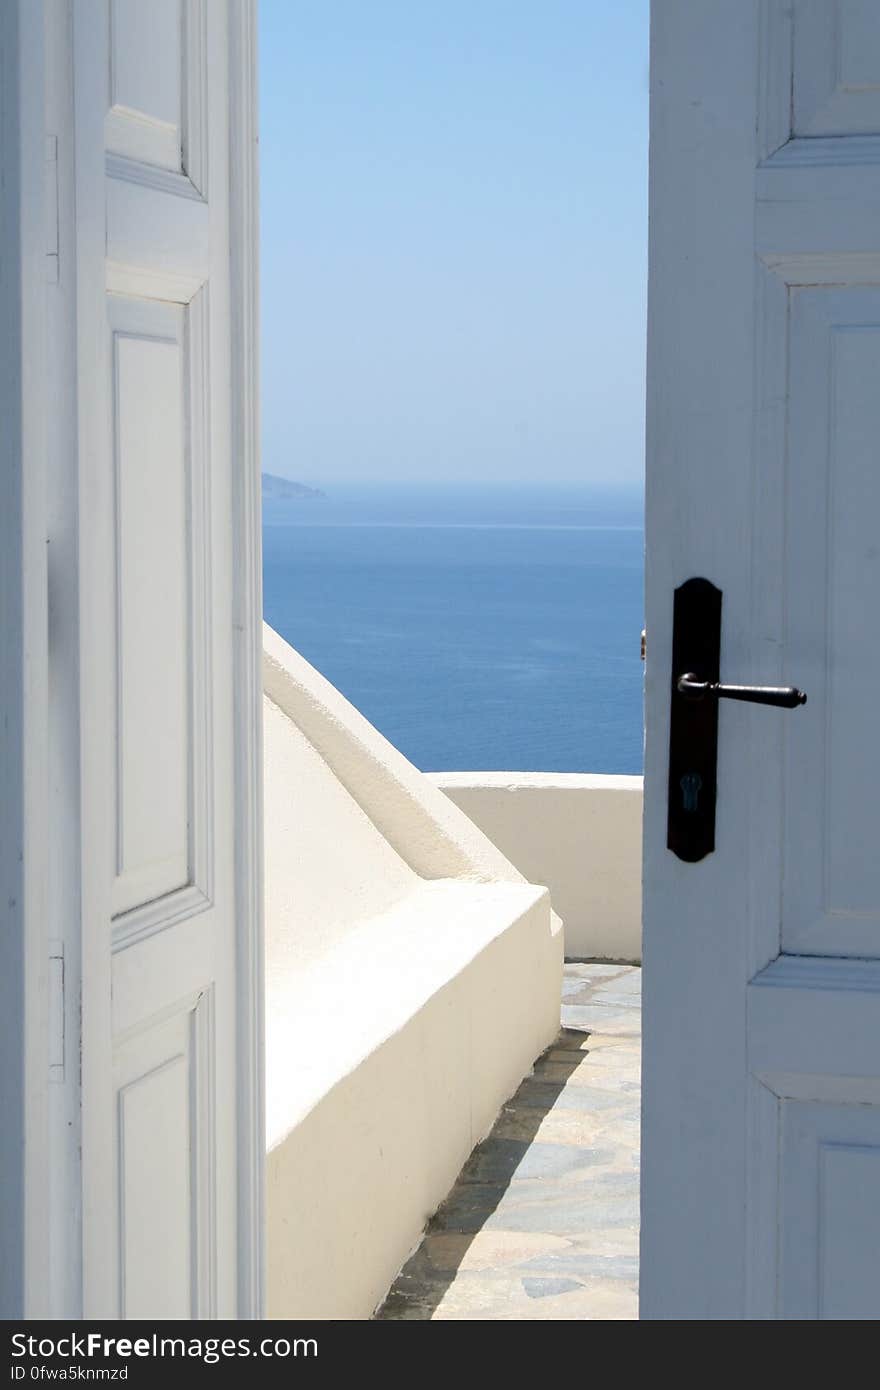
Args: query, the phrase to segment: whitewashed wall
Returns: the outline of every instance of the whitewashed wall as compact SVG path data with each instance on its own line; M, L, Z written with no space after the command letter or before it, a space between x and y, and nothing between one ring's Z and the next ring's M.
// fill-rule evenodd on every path
M641 959L641 879L643 778L634 776L487 772L432 773L431 780L472 819L528 881L549 887L554 908L563 919L566 956L632 960Z
M489 1131L501 1106L558 1031L562 966L562 930L544 887L529 885L480 830L376 731L330 684L267 627L264 642L268 1309L270 1318L363 1319L379 1303L473 1148Z

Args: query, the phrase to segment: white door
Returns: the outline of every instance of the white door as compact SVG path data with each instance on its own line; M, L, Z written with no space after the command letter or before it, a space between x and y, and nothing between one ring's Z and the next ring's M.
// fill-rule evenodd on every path
M871 0L664 0L653 7L647 546L648 652L647 682L642 1313L651 1318L877 1318L880 1308L880 745L877 727L880 648L880 7ZM698 863L685 863L666 848L672 625L673 589L699 575L722 590L721 680L803 686L809 703L793 711L720 701L715 849Z
M245 0L78 0L50 7L49 107L60 170L56 279L72 314L79 633L75 690L56 677L64 710L78 706L81 938L64 942L66 1023L56 1111L81 1080L81 1169L75 1182L54 1176L60 1263L66 1270L53 1311L113 1318L253 1317L260 1310L260 1173L258 766L259 514L253 431L253 9ZM63 1207L79 1182L81 1231ZM58 894L58 937L70 895Z

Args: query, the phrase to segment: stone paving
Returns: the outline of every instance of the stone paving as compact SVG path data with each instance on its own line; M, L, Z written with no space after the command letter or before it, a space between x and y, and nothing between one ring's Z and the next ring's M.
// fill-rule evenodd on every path
M445 1203L430 1222L420 1246L402 1270L376 1317L385 1320L489 1320L624 1319L637 1318L639 1163L640 968L624 965L572 963L565 966L561 1033L505 1107L490 1136L474 1151Z

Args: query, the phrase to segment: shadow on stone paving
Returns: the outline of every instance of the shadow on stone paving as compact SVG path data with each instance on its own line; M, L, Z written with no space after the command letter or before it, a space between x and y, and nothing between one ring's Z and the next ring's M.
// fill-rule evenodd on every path
M563 1177L574 1169L606 1162L610 1155L603 1150L534 1144L543 1121L560 1098L572 1073L581 1065L589 1049L584 1047L590 1033L586 1030L565 1028L536 1062L533 1074L525 1079L503 1109L490 1135L476 1147L462 1170L450 1194L429 1222L418 1249L404 1266L375 1319L430 1319L457 1275L475 1236L489 1223L514 1179ZM588 1095L584 1087L583 1098L594 1108L613 1101L613 1095L593 1092Z

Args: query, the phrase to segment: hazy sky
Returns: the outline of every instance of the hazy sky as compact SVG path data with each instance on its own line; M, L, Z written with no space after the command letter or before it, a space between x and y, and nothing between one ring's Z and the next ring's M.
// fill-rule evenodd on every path
M644 336L647 195L648 0L260 0L263 467L318 485L340 480L633 481L641 476L643 460Z

